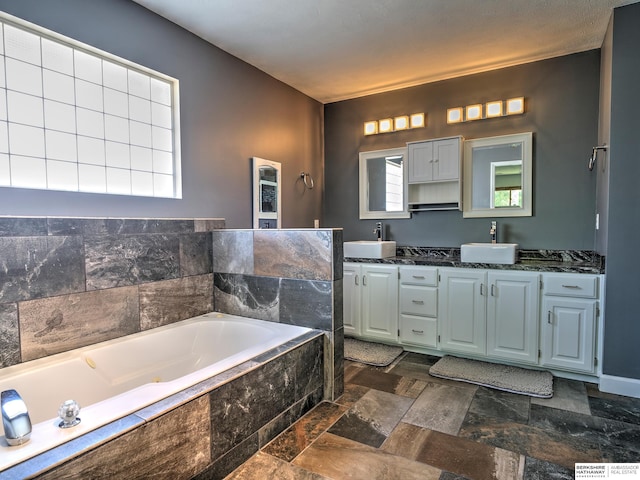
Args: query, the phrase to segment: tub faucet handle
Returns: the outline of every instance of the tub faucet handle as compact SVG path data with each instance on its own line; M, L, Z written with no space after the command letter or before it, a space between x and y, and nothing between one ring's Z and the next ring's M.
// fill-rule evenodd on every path
M32 427L28 411L25 403L16 390L12 389L1 392L0 396L0 402L6 442L11 446L21 445L29 441L32 429Z
M58 414L62 421L58 424L59 428L69 428L75 426L79 424L81 420L78 416L80 410L80 406L76 401L72 400L67 400L59 407Z

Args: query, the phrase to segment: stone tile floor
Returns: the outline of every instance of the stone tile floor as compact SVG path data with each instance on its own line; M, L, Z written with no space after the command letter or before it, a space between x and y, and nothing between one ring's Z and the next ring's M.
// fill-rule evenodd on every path
M559 378L554 378L554 396L550 399L537 399L429 376L428 369L439 358L406 352L389 367L379 368L345 361L345 393L334 402L322 402L228 476L226 480L265 479L291 480L358 479L368 480L417 479L461 480L510 479L538 480L574 478L573 470L575 462L640 462L640 400L598 392L597 385Z

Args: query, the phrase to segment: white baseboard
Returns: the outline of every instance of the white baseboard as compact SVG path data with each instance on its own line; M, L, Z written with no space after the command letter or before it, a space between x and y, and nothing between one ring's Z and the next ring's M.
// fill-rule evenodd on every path
M640 398L640 379L636 379L630 378L613 376L602 374L599 380L599 391L638 398Z

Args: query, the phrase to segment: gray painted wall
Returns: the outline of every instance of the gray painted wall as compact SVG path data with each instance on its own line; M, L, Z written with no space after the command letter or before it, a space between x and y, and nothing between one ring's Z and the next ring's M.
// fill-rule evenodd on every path
M358 152L403 146L409 141L460 135L468 139L530 131L534 132L534 196L534 216L509 219L498 218L499 241L518 242L523 248L570 249L593 249L595 241L595 172L589 172L586 166L591 149L597 141L600 56L599 49L582 53L518 66L325 105L325 172L324 225L344 227L344 240L373 239L374 221L358 219ZM489 240L490 219L463 219L460 211L415 213L410 220L386 220L388 236L403 245L432 246L458 246L464 242ZM526 113L520 116L492 119L447 126L445 118L447 108L525 95ZM422 111L427 112L427 127L423 129L368 136L363 135L363 122Z
M183 186L183 200L176 200L0 188L0 215L122 217L224 217L231 228L251 228L252 202L250 158L256 156L283 163L283 227L312 227L313 219L321 216L321 191L323 183L323 108L321 104L129 0L0 0L1 10L98 48L174 77L180 80ZM311 172L317 185L314 190L305 190L299 176L301 171Z
M637 277L640 270L640 258L638 254L638 240L640 236L640 196L638 192L640 177L640 119L637 113L640 109L640 93L637 80L640 76L640 58L637 47L640 43L640 4L634 4L614 10L611 88L610 169L608 242L607 251L607 276L603 373L610 375L640 379L640 356L637 351L640 338L640 300Z

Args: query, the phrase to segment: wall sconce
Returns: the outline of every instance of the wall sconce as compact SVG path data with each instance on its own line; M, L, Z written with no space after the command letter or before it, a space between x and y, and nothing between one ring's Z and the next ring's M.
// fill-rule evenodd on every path
M454 123L458 123L463 121L463 111L462 107L458 107L454 108L451 108L447 110L447 123L451 124Z
M451 124L463 122L491 118L496 118L511 115L515 115L524 113L524 97L516 97L505 101L499 100L488 102L483 106L482 104L475 104L464 107L459 107L447 109L447 123ZM503 111L503 107L506 103L506 110ZM463 110L465 114L463 119Z
M408 115L402 115L391 118L379 119L381 120L368 121L364 123L364 135L369 135L392 132L410 129L421 128L425 127L425 114L421 112Z
M506 115L520 114L524 113L524 97L519 97L517 98L513 98L506 101L507 105L506 110Z
M377 134L378 132L378 122L376 121L369 121L364 123L364 135L368 135Z
M481 104L477 104L475 105L471 105L466 107L466 120L468 121L482 119L482 106Z
M395 117L394 120L394 131L409 129L409 117L405 115L403 116Z

